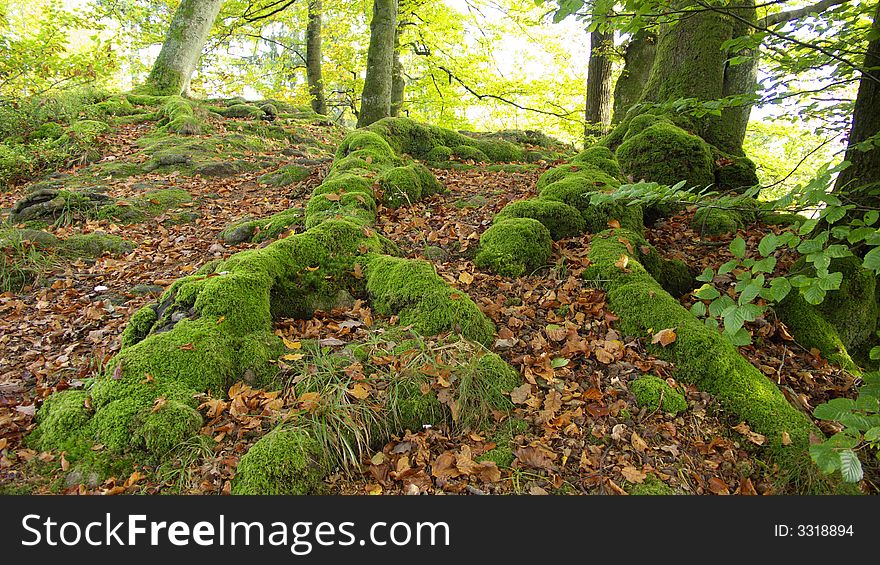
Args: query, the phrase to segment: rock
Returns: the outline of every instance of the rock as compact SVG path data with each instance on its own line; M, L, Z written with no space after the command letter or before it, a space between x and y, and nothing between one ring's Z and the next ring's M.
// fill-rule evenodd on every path
M160 294L164 291L164 287L156 285L139 284L129 289L129 293L136 296L141 296L149 294Z
M222 245L218 243L215 243L210 246L208 250L209 253L217 254L221 254L226 251L226 248Z
M446 260L449 255L445 250L437 246L426 246L422 254L426 259L433 261L437 261L441 262Z
M282 149L281 153L286 156L299 157L307 157L309 155L295 147L287 147Z
M238 222L232 224L219 233L218 236L226 246L231 246L250 241L254 236L256 231L255 224L251 218L247 218Z
M19 243L23 241L28 241L43 247L56 247L59 243L59 239L52 234L41 230L27 229L15 229L14 228L0 236L0 242L4 242Z
M204 177L222 177L235 175L240 173L243 169L241 162L229 162L221 161L204 164L198 167L194 170L194 174L200 175Z
M11 209L10 218L13 222L20 222L41 219L55 219L65 213L77 212L92 213L109 202L110 198L106 195L91 190L72 192L48 188L44 188L29 193L23 198L16 202Z
M118 255L129 253L133 250L133 245L118 236L97 231L86 234L78 234L68 237L61 245L64 251L70 255L95 258L107 253Z
M159 166L167 166L181 164L185 164L190 163L191 159L188 155L184 154L174 153L164 154L159 156L156 160Z

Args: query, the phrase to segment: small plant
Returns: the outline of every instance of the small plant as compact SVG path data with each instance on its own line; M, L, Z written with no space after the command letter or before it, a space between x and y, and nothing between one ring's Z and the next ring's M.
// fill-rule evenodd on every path
M839 470L844 481L854 483L860 481L863 477L862 463L857 452L862 452L863 456L880 460L880 372L873 372L863 375L863 384L856 399L839 398L833 399L816 407L812 415L818 419L837 422L843 429L824 441L810 446L809 451L813 460L823 473L830 474Z
M46 271L53 264L53 258L42 251L32 242L17 237L13 234L8 237L3 237L0 233L0 287L0 292L17 292L27 285L38 282Z

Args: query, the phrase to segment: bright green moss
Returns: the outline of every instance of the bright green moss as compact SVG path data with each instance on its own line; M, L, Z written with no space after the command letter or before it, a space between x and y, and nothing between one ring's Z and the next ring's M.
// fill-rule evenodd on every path
M694 214L691 223L692 228L703 235L715 236L735 232L755 222L757 218L759 205L753 198L739 197L733 198L724 196L698 208Z
M199 135L205 132L205 125L199 120L193 116L178 116L169 121L164 127L166 131L181 135Z
M509 204L496 215L494 222L497 223L512 218L531 218L540 222L548 229L553 240L577 236L585 231L586 223L578 210L562 202L542 199L519 200Z
M552 253L552 241L549 230L539 221L531 218L513 218L494 224L481 235L479 249L475 259L476 266L485 268L501 275L515 277L530 274L537 269L546 265Z
M715 173L716 180L715 183L717 189L723 191L732 191L740 193L744 192L750 188L760 184L756 171L756 165L752 160L746 157L730 155L719 152L718 151L715 160L717 167Z
M673 388L664 380L652 375L645 375L629 383L629 390L635 397L639 406L646 407L650 410L655 411L661 409L666 413L677 414L686 410L688 406L684 396Z
M596 233L608 228L608 222L614 220L620 223L621 227L640 232L643 228L643 208L639 205L629 205L622 201L593 205L590 201L593 193L602 190L613 190L613 186L606 184L601 180L606 175L591 170L588 176L580 173L567 176L545 187L540 194L540 199L562 202L576 209L581 213L586 231Z
M37 432L28 439L30 443L40 449L49 450L65 451L69 457L80 457L88 452L94 433L91 419L92 414L87 405L89 393L82 390L66 390L49 396L41 407L36 417L38 424Z
M102 207L98 213L98 218L109 219L128 223L141 222L192 201L192 197L186 190L168 188L145 193L142 197L133 198L123 204L119 203Z
M126 348L144 339L150 332L158 317L155 309L150 305L140 309L132 315L122 334L121 341L122 348Z
M455 332L470 340L485 345L490 343L495 330L494 325L466 294L449 286L435 272L432 264L424 261L401 259L377 255L369 259L366 275L368 292L372 299L373 307L382 315L399 315L401 326L412 325L415 331L428 336L448 332Z
M547 171L539 177L536 187L537 192L542 195L545 188L560 181L577 182L603 190L613 190L621 184L616 178L593 164L585 162L579 162L561 165Z
M497 429L490 439L496 446L475 459L479 462L486 461L494 461L499 468L510 468L515 458L513 451L516 436L526 433L529 428L528 422L518 418L509 418L497 427Z
M652 275L663 288L673 296L680 297L692 291L696 287L695 278L687 264L680 260L675 259L671 260L659 260L655 269L648 268Z
M141 431L144 438L145 446L148 451L158 456L168 452L192 436L197 434L202 425L202 417L194 408L186 404L174 401L166 401L159 409L146 416Z
M652 353L675 364L677 380L696 384L700 389L711 393L726 410L749 423L752 429L768 437L767 447L776 460L798 474L814 468L807 454L810 434L821 434L808 417L791 406L776 386L753 366L717 331L703 324L658 285L619 239L628 235L622 230L610 230L594 237L591 243L590 257L592 265L584 274L589 278L602 280L607 292L608 303L619 317L621 329L627 335L648 337L661 328L675 328L677 340L665 347L651 346ZM625 270L615 264L623 254L630 258ZM783 431L791 440L790 444L782 445Z
M461 145L453 148L453 154L460 159L465 160L471 160L479 162L488 162L489 159L484 152L474 147L466 145Z
M671 487L654 475L648 475L642 483L636 484L627 484L624 488L630 495L641 496L662 496L675 495L676 491Z
M483 427L493 420L492 412L511 412L514 406L509 397L510 392L523 383L520 374L501 357L493 353L487 353L475 359L459 370L458 397L462 413L461 423L474 428Z
M342 195L341 194L357 192L373 196L373 182L371 179L355 175L355 174L342 173L328 176L320 186L316 187L312 194L314 196L331 193Z
M642 179L672 186L683 179L688 187L705 187L715 183L713 155L710 146L700 138L690 134L675 125L660 121L646 128L622 143L615 153L623 172L634 179Z
M453 154L453 150L446 146L440 145L427 152L425 159L429 162L443 163L449 161Z
M312 169L295 164L290 164L281 167L273 172L264 174L258 178L258 182L264 184L277 187L286 186L297 183L310 176Z
M94 232L87 234L77 234L69 236L62 244L62 251L72 256L96 258L106 253L114 255L123 255L131 252L133 248L132 244L126 241L119 236L100 232Z
M598 169L615 179L622 179L623 177L620 166L613 152L607 147L597 145L588 148L571 159L571 164L581 164L590 166Z
M303 429L275 429L258 440L239 461L232 490L233 494L242 495L297 495L318 494L324 474L327 472L326 456L322 452L320 444Z
M228 118L243 118L258 119L264 117L264 111L258 107L248 104L235 104L225 109L223 115Z
M279 212L263 220L255 220L254 223L255 232L252 238L254 242L260 242L278 238L282 234L294 227L303 225L304 221L304 210L300 208L290 208L290 209Z
M403 432L407 430L414 432L422 431L424 425L438 426L450 420L448 408L441 403L437 397L436 392L430 389L430 384L424 376L416 374L408 374L393 381L389 389L387 402L388 422L395 432ZM428 389L426 393L421 390L423 386Z
M356 192L330 196L330 193L326 194L313 195L309 200L305 209L306 229L311 228L328 219L337 218L343 219L363 225L369 225L374 223L376 219L376 203L371 195Z

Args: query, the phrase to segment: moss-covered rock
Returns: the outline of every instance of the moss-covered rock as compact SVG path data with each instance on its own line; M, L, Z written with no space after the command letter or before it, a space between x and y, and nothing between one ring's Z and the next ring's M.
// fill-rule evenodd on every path
M275 171L261 175L258 179L259 183L277 187L286 186L299 182L310 176L312 169L295 164L290 164L281 167Z
M61 245L62 251L67 254L74 256L95 258L107 253L114 255L121 255L129 253L133 250L133 245L119 236L100 232L94 232L86 234L77 234L69 236Z
M565 238L578 236L586 230L586 224L579 210L559 201L540 199L531 199L518 201L508 204L496 216L493 222L497 223L512 218L531 218L539 221L548 229L553 240L557 240Z
M586 149L571 159L571 164L581 164L591 166L600 170L611 177L619 180L623 178L621 168L614 153L607 147L596 145Z
M520 276L531 273L537 269L546 265L552 253L552 239L549 231L540 221L530 218L525 217L508 219L494 224L482 234L475 262L478 267L485 268L504 276Z
M713 155L710 146L700 138L690 134L671 123L661 120L628 137L615 152L623 173L637 180L642 179L672 186L680 181L686 181L687 187L706 187L715 183Z
M467 145L461 145L453 148L453 155L462 160L472 160L478 162L488 162L489 159L485 153L477 148Z
M366 272L367 290L372 300L373 307L382 315L399 315L401 325L412 326L415 331L427 336L448 332L454 332L483 345L489 344L495 331L494 325L467 295L449 286L436 273L432 264L424 261L402 259L384 256L375 256L369 259Z
M441 145L433 148L425 154L425 160L434 163L444 163L450 160L453 154L452 149L446 146Z
M544 187L540 194L540 199L544 200L559 201L577 209L581 213L586 231L594 233L607 229L611 220L619 222L620 226L631 230L641 232L644 225L642 205L631 205L622 201L617 201L595 205L591 203L591 196L598 191L613 191L616 186L612 184L604 184L604 173L599 173L599 177L593 176L596 171L590 171L586 175L582 172L569 175Z
M318 494L327 465L319 443L311 437L307 431L296 428L285 429L281 428L273 431L260 438L239 461L232 489L233 494L244 495L297 495Z
M753 198L724 196L713 201L705 202L696 210L691 221L691 227L702 235L715 236L735 232L755 222L758 216L759 204Z
M687 410L687 403L683 395L672 387L664 380L652 375L645 375L629 383L629 390L635 397L639 405L653 411L661 409L665 412L676 414Z
M755 163L748 157L729 155L717 151L715 159L716 168L715 175L715 184L717 189L723 191L731 191L742 193L750 188L760 184L757 174Z

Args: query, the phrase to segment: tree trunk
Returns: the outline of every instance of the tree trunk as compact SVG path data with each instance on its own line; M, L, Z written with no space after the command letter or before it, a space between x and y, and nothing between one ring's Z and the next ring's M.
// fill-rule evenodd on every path
M758 89L758 51L751 49L744 49L738 52L728 52L727 57L744 57L748 59L737 65L725 65L723 96L750 95ZM728 108L723 111L722 119L725 124L730 136L730 144L735 148L739 148L741 154L752 107L751 102L738 106ZM757 16L754 8L755 0L740 0L737 5L746 8L733 12L738 16L751 22L755 22ZM734 20L733 37L741 37L753 33L753 28L741 20Z
M696 99L700 101L718 100L742 87L739 72L729 71L726 63L731 54L722 48L725 42L741 34L743 24L727 13L710 11L701 8L690 13L685 13L673 24L662 25L658 38L657 55L640 101L659 103L683 99ZM722 116L710 116L694 120L697 133L706 141L724 151L737 155L743 155L742 138L744 131L743 115L748 116L741 108L723 110ZM755 20L754 9L735 10L740 18ZM753 0L744 0L736 5L754 5ZM680 7L685 8L696 4L687 0Z
M614 36L613 32L594 31L590 33L590 56L588 66L588 73L585 112L585 138L588 139L605 134L610 123L612 98L611 78L612 66L610 54L613 47Z
M405 78L402 63L400 59L400 28L398 27L395 36L394 58L392 72L392 79L391 102L390 115L393 117L399 117L405 98Z
M361 106L356 127L363 127L391 115L391 98L397 11L397 0L374 0L374 12L370 27L371 31L368 51L366 75L361 100Z
M173 18L161 50L147 79L146 85L153 93L167 95L180 94L188 92L191 76L196 67L205 43L221 7L222 0L182 0Z
M656 53L657 37L655 33L645 30L640 30L635 33L625 49L624 60L624 68L614 87L612 123L616 123L623 119L626 113L640 98L647 82L653 66Z
M311 107L317 114L326 115L327 111L323 85L322 70L322 38L321 34L322 22L322 0L310 0L308 6L308 22L306 32L306 60L308 88L311 101Z
M880 134L880 4L878 4L872 27L873 38L869 43L864 62L862 67L865 71L861 78L853 112L852 121L845 158L851 165L839 173L834 189L837 192L842 192L862 206L874 208L880 207L880 139L875 139L873 144L869 148L859 147L860 143Z

